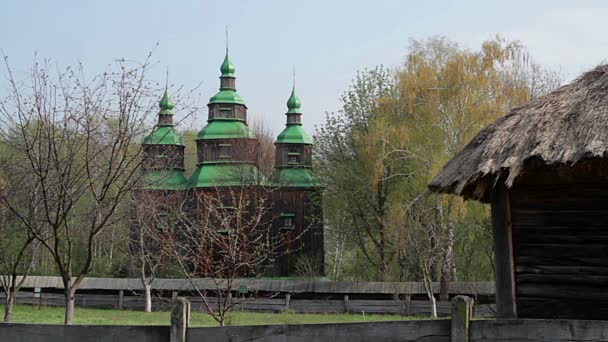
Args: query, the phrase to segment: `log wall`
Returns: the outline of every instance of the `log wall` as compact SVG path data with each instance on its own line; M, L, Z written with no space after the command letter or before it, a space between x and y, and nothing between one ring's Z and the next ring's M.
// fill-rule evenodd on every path
M595 319L608 320L608 249L608 181L594 180L548 173L526 178L510 191L510 199L516 284L517 312L519 318L550 318Z

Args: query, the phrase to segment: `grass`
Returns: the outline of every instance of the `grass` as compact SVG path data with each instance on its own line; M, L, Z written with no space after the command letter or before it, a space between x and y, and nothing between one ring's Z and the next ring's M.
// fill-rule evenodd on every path
M409 320L416 318L393 315L372 315L366 314L364 318L362 314L305 314L283 313L261 313L233 311L227 319L227 325L255 325L278 324L302 324L325 323L339 323L373 321ZM157 312L145 313L141 311L120 310L81 308L75 307L74 324L93 325L169 325L170 312ZM34 307L27 305L16 305L12 322L17 323L62 324L65 310L61 307ZM219 326L209 315L193 311L191 315L191 326ZM4 313L4 307L0 304L0 312Z

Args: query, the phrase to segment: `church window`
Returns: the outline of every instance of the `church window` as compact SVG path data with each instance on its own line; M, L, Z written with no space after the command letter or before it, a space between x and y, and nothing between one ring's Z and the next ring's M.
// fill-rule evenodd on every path
M282 229L293 229L294 227L294 220L295 214L291 213L283 213L281 214L282 224Z
M288 165L296 165L300 163L300 153L296 152L288 152Z
M219 157L220 159L224 159L231 158L230 149L230 148L232 145L233 144L229 144L221 143L223 144L218 144L219 152Z

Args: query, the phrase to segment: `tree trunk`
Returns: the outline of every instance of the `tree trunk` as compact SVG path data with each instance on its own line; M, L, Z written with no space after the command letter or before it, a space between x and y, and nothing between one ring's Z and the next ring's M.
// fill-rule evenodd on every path
M434 294L432 283L432 279L431 279L429 274L428 273L428 269L425 268L423 271L423 280L425 291L429 300L431 303L431 314L432 318L437 318L437 314L436 301Z
M76 289L72 287L65 290L65 309L64 324L67 325L73 325L74 309L75 295Z
M440 280L440 300L443 301L449 301L450 276L449 269L447 268L445 263L443 264Z
M448 228L448 235L446 243L446 247L442 266L440 282L440 299L443 301L449 301L449 289L451 280L455 277L456 268L455 264L454 247L454 230L453 225L450 224Z
M151 285L149 284L144 284L145 298L145 312L152 312L152 304L151 289Z
M437 309L436 300L433 294L432 293L429 297L429 298L431 302L431 314L432 318L437 318Z
M14 305L16 301L16 295L15 291L11 290L8 290L6 294L7 296L5 300L5 308L4 319L4 323L8 323L11 322L12 318L13 311Z

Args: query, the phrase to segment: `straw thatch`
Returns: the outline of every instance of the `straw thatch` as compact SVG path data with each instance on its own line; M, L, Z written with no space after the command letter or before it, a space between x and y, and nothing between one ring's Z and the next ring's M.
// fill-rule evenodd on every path
M511 187L518 176L525 171L530 160L541 160L545 165L556 166L569 166L588 158L605 158L608 154L608 64L599 66L581 76L573 82L559 88L553 92L512 110L508 114L481 130L461 152L447 163L443 169L429 185L430 189L437 192L454 194L487 202L492 186L498 182L505 182L506 187Z

